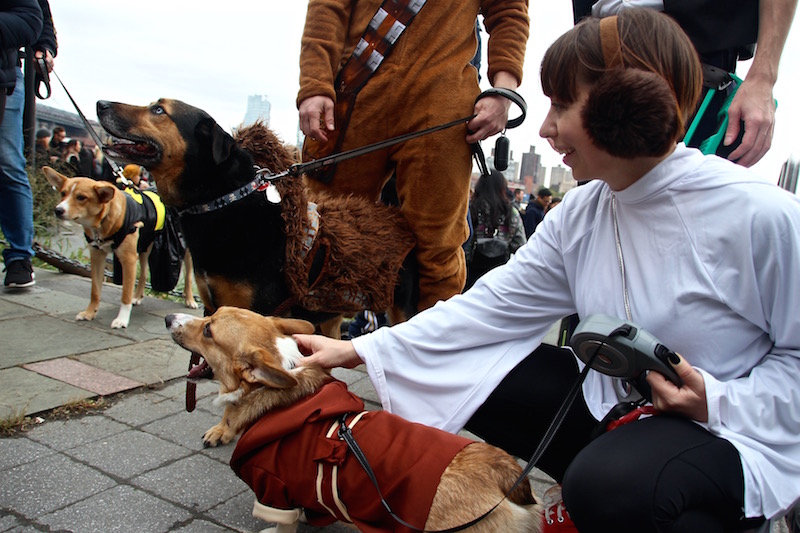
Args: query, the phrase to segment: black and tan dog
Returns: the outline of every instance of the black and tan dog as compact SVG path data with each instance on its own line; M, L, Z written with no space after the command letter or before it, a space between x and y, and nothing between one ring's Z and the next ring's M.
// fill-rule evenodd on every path
M216 402L226 405L222 421L205 433L204 440L208 446L227 442L243 431L231 458L231 467L257 494L253 515L277 524L276 533L294 533L302 513L311 524L322 526L338 520L355 524L361 531L413 531L397 523L383 507L369 476L336 433L341 424L346 424L367 459L383 495L395 513L419 530L436 531L468 523L498 504L493 511L466 531L477 533L534 533L542 531L542 509L536 502L526 478L511 490L522 471L516 460L499 448L410 422L384 411L365 411L363 401L347 390L346 385L317 366L300 364L303 357L291 334L313 332L312 324L300 320L265 317L248 310L223 307L207 318L171 314L164 319L173 339L185 349L204 355L221 385Z
M340 315L353 315L361 309L393 309L392 318L396 323L414 311L413 283L398 285L400 271L411 273L413 268L401 268L415 242L401 211L354 197L326 197L310 195L301 178L284 177L273 181L258 178L254 164L268 175L286 170L294 161L284 145L262 123L238 130L233 139L206 112L176 100L161 99L147 107L99 101L96 108L101 125L118 140L104 150L115 160L144 165L152 174L164 203L179 209L182 228L193 258L199 293L209 313L224 305L250 309L265 315L295 316L318 324ZM395 289L403 287L403 297Z
M76 316L76 320L94 320L99 307L107 254L113 251L122 268L122 286L121 305L117 316L111 323L111 328L126 328L129 323L132 306L142 303L148 269L148 260L157 231L161 229L166 214L164 206L152 191L125 193L112 184L84 177L69 178L48 167L43 167L43 171L50 184L60 193L61 201L54 209L56 217L62 220L75 222L82 226L87 241L90 245L91 273L92 284L90 301L87 308ZM187 307L197 308L192 291L192 275L191 258L187 250L184 260L184 300ZM136 274L138 261L139 267L138 282Z

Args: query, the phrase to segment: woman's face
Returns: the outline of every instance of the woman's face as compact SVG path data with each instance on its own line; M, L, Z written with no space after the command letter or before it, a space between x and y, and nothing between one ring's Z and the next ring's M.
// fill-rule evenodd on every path
M603 177L613 160L612 156L595 145L583 125L581 112L588 97L589 91L586 86L579 85L577 99L571 103L562 103L555 98L551 98L551 105L547 115L540 129L540 136L548 140L553 149L563 155L563 163L572 169L573 177L580 181Z

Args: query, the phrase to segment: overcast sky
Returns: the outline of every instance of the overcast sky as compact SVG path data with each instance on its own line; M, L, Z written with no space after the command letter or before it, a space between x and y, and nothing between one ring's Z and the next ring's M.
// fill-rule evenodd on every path
M55 69L87 117L96 119L95 102L100 99L145 105L161 97L175 98L206 110L227 132L241 123L246 110L248 95L265 94L272 105L271 125L284 141L295 143L297 127L298 56L307 2L303 0L228 0L211 4L194 0L138 0L134 3L103 0L50 0L59 43ZM519 90L528 103L528 118L521 127L507 131L516 160L533 144L547 166L560 165L560 158L537 133L550 102L542 96L537 71L545 48L572 25L571 1L530 0L531 34L526 55L525 78ZM800 122L800 99L788 97L800 87L800 33L795 24L784 52L775 95L779 103L773 148L755 169L775 181L784 161L793 153L800 157L800 138L795 129ZM71 111L75 109L54 78L52 96L45 104ZM487 154L493 145L493 139L482 143ZM738 73L746 73L746 63Z

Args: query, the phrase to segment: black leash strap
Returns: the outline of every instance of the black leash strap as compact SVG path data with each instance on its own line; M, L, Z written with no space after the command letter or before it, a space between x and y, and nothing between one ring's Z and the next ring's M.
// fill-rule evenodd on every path
M51 95L51 86L49 72L44 57L37 59L34 55L35 79L35 93L38 98L43 100L48 99ZM45 96L42 95L40 91L41 85L44 85L46 92Z
M416 138L438 131L450 128L469 121L477 115L474 114L446 123L415 132L408 133L361 147L334 154L328 157L297 164L291 165L286 173L291 176L296 177L305 172L312 172L337 163ZM527 108L525 101L519 94L512 90L499 88L492 88L483 92L476 98L475 102L489 96L502 96L510 100L520 108L522 115L507 122L506 128L513 128L521 125L526 116ZM483 154L479 144L477 150L481 152L479 156L473 144L473 153L483 161ZM487 167L484 160L483 168Z
M347 414L342 415L339 421L338 437L343 440L367 474L377 491L383 506L394 520L412 530L427 533L454 533L471 527L485 518L507 499L510 494L524 481L551 443L555 435L563 423L569 410L580 393L582 385L591 367L601 348L606 345L607 340L617 335L624 334L629 330L630 326L625 325L618 328L608 334L604 341L600 342L565 398L555 415L538 446L520 475L501 500L490 509L478 517L464 524L447 529L430 531L418 528L407 523L394 513L382 493L375 475L364 453L353 436L351 429L345 424Z
M56 77L62 87L75 108L85 127L97 146L102 148L104 144L76 102L55 70L51 71ZM122 179L126 182L129 181L125 177L120 166L110 158L106 158L114 173L117 177Z
M299 176L305 172L312 172L327 166L331 165L378 150L438 131L445 129L467 122L476 116L472 115L446 123L415 132L408 133L361 147L334 154L328 157L297 164L291 165L287 171L288 175L295 177Z

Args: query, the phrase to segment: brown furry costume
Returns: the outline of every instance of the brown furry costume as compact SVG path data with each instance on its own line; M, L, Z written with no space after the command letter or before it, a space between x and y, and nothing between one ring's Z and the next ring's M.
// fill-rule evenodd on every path
M528 31L527 0L470 0L446 2L429 0L400 38L376 72L359 92L341 149L347 150L470 115L479 92L476 71L469 63L476 51L475 22L480 11L491 38L488 43L488 77L491 82L497 72L509 72L520 81ZM375 201L392 173L397 174L397 190L402 210L416 238L420 277L420 310L462 291L467 271L461 246L469 235L466 218L471 168L470 149L466 142L466 126L458 126L341 163L329 185L309 179L309 189L337 194L356 194ZM310 96L323 95L336 100L334 81L338 71L348 58L382 0L310 0L300 56L301 77L297 104ZM328 147L306 138L305 154L325 153Z
M377 204L359 197L336 197L309 192L301 179L287 177L274 182L281 197L282 216L286 226L286 262L284 269L287 283L296 303L310 310L344 313L354 313L364 309L384 310L391 308L397 275L404 258L414 246L414 240L406 221L398 209ZM252 154L256 164L276 172L284 170L294 162L292 155L271 131L261 123L237 130L234 138L240 146ZM311 263L314 253L320 246L324 246L325 257L321 273L309 288L308 282ZM307 238L313 231L309 215L308 202L315 202L319 216L319 226L310 252L306 246Z

